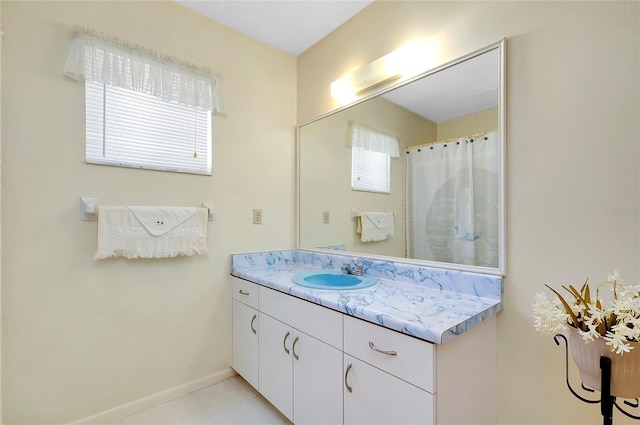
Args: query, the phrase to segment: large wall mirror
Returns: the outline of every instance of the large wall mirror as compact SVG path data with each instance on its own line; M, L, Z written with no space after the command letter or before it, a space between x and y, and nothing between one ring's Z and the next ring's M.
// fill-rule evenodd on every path
M452 269L505 275L505 103L505 39L408 80L378 91L348 106L298 127L298 180L299 248L315 250L339 249L355 255L364 254ZM369 167L377 170L372 178L382 178L383 188L353 189L371 178ZM386 142L400 146L396 154L373 147Z

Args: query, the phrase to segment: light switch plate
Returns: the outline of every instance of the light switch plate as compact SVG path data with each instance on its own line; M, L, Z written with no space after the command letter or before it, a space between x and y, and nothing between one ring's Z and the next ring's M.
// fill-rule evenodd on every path
M329 224L330 222L330 213L328 210L324 210L322 216L323 224Z
M253 209L253 224L262 224L262 209Z

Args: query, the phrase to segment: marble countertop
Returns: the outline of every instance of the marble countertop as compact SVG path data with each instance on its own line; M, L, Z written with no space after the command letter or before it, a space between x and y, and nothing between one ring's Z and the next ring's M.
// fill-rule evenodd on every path
M253 265L233 263L231 274L256 283L361 319L434 343L445 343L483 320L494 315L502 309L501 297L486 297L443 289L438 285L432 286L377 277L379 282L373 287L356 290L320 290L303 287L293 283L293 276L302 272L327 270L327 267L290 261L275 261L271 264ZM370 276L365 269L364 276Z

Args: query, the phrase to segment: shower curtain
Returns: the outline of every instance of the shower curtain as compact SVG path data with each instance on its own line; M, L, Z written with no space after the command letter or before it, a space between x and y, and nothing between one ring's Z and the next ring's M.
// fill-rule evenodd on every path
M406 179L406 192L407 230L406 245L407 257L442 262L491 267L498 267L499 190L498 175L499 151L497 131L475 138L461 138L456 141L440 143L407 150Z

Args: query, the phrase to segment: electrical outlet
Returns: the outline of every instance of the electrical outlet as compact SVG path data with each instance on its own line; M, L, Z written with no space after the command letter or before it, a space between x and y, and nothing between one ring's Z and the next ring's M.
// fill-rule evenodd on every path
M329 224L330 222L330 213L328 210L324 210L322 216L323 224Z
M262 224L262 209L253 209L253 224Z

